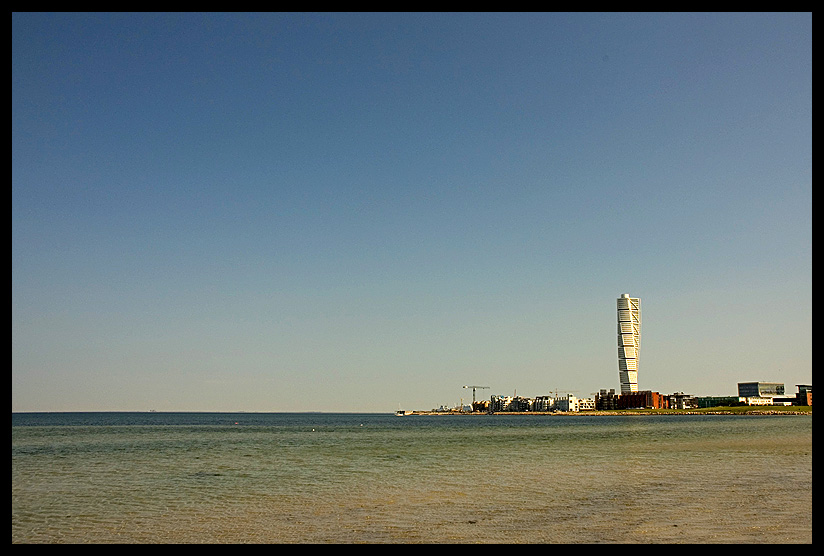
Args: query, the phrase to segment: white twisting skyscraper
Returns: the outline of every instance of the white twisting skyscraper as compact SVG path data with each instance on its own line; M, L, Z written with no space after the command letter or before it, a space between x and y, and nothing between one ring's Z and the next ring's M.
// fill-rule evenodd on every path
M624 293L617 299L618 341L618 358L620 385L622 394L638 391L637 375L640 350L641 322L640 298L631 298L628 293Z

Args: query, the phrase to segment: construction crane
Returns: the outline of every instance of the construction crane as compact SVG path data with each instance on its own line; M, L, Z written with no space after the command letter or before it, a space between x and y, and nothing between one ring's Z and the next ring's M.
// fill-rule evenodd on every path
M473 392L473 408L476 401L475 396L476 389L488 389L491 387L485 386L464 385L463 388L472 388Z

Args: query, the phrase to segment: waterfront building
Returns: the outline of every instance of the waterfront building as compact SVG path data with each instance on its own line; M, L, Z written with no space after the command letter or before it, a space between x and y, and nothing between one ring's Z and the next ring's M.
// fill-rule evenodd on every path
M511 411L511 404L514 398L511 396L506 396L492 395L490 401L490 411L495 412L504 412Z
M723 406L738 406L744 404L745 402L741 397L735 396L705 396L696 398L697 408L705 408Z
M493 412L527 412L532 411L534 402L532 399L519 396L504 396L492 395L490 401L489 410Z
M686 394L682 392L677 392L669 396L669 408L674 409L692 409L698 407L698 401L694 396Z
M785 395L784 383L762 382L745 382L743 383L738 383L738 395L741 397L761 397L765 398L782 397Z
M568 395L557 398L555 405L558 411L569 412L579 412L579 399L575 396L569 393Z
M595 398L595 410L614 410L618 408L618 401L619 395L616 394L614 389L601 389Z
M490 400L481 400L479 401L473 402L472 407L472 412L488 412L490 409Z
M640 391L626 394L622 393L618 398L618 409L637 409L642 408L665 409L669 408L669 398L657 392L647 391Z
M638 383L637 376L640 350L641 328L641 321L640 298L633 298L627 293L623 293L617 300L617 315L618 363L621 394L638 392Z
M812 406L812 385L796 385L798 390L796 397L796 405Z
M738 397L744 404L749 406L758 405L773 405L774 397L768 397L753 396L749 397Z
M532 410L533 405L534 401L527 397L515 396L510 403L510 407L509 411L518 412L528 412Z
M578 411L591 411L595 410L595 398L582 398L578 400Z
M542 412L552 411L555 407L555 398L548 396L538 396L534 399L533 406L533 411Z

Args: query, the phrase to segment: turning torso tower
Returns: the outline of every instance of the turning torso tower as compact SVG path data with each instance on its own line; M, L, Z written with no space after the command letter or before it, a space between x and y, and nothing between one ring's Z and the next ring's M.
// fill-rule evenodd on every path
M623 293L617 300L617 317L618 325L617 329L619 374L621 391L622 394L638 391L637 375L640 350L641 321L640 298L631 298L628 293Z

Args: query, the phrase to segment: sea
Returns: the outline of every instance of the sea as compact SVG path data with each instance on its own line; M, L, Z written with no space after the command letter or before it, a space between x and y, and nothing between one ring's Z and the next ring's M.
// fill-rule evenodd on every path
M316 544L467 544L812 543L812 415L424 415L304 413L12 413L12 543Z

